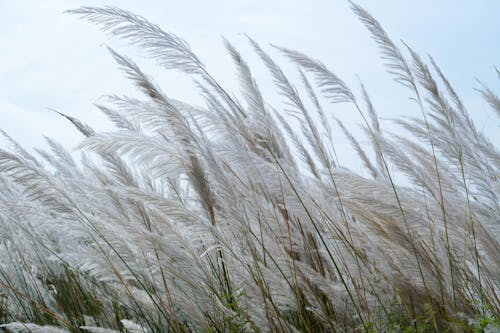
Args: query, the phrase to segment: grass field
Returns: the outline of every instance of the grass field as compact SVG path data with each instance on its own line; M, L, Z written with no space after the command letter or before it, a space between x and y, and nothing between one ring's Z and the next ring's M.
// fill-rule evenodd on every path
M0 328L8 332L481 332L500 332L500 153L497 145L476 128L466 107L433 59L421 57L405 44L395 44L369 12L352 3L353 12L368 29L395 81L408 89L409 103L421 112L393 120L401 130L396 132L384 130L365 86L351 87L321 62L295 50L273 46L264 48L248 36L248 42L267 68L285 108L274 108L263 96L247 62L230 42L224 41L242 88L239 96L222 87L184 40L129 12L114 8L82 7L69 13L92 22L115 37L124 39L158 62L159 68L180 71L191 77L206 105L197 106L171 98L129 58L110 48L111 55L127 77L143 95L142 99L113 95L97 106L115 126L115 131L100 133L72 117L63 114L85 137L74 154L55 141L47 139L50 150L27 151L2 131L5 140L0 153ZM364 171L357 173L339 164L332 133L343 132ZM338 103L351 104L359 115L364 136L359 137L329 108ZM479 87L492 112L500 116L500 98L486 86ZM294 75L286 74L266 49L298 68Z

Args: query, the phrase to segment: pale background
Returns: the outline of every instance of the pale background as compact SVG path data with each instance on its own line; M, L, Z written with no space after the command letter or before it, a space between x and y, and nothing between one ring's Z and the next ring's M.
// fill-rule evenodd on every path
M124 0L92 1L76 0L18 1L0 0L0 127L28 148L44 146L43 135L56 139L72 149L82 137L66 121L46 109L52 108L78 118L97 129L106 129L109 125L92 104L99 102L102 95L135 93L133 89L120 72L104 46L109 45L133 58L155 77L169 96L200 104L201 100L193 90L190 80L174 72L159 68L138 49L127 47L125 42L111 38L90 23L62 12L84 5L107 5L118 6L144 16L164 29L186 39L214 76L235 94L239 91L231 61L221 42L222 35L235 44L252 66L269 100L279 108L280 99L272 92L268 75L241 33L247 33L255 39L281 64L287 62L267 44L273 43L302 51L324 62L358 92L358 76L366 85L382 118L413 114L417 111L407 99L410 94L395 83L385 71L374 43L365 29L350 10L348 2L341 0L293 1L289 0L245 1L240 0L226 1L162 0L136 1ZM497 145L500 141L499 121L474 89L480 87L477 78L498 92L500 84L493 67L500 65L500 25L498 21L500 2L496 0L486 1L443 1L359 0L360 4L379 20L395 41L404 40L424 56L428 53L434 57L464 100L479 129L490 135ZM348 123L360 121L348 105L337 105L330 111ZM349 155L349 148L343 147L345 154Z

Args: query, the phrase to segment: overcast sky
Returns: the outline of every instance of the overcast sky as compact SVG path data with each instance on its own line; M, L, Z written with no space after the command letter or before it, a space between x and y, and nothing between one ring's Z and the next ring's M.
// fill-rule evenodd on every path
M107 127L104 119L93 106L104 94L126 94L134 91L123 77L104 46L109 45L134 59L161 84L167 95L196 103L202 102L194 93L190 81L173 72L156 67L140 50L127 47L125 42L112 39L90 23L62 12L84 5L107 5L118 6L144 16L164 29L185 38L216 78L236 93L238 89L231 61L221 42L222 35L235 44L256 70L256 75L264 87L271 87L261 64L252 52L241 33L247 33L255 39L281 63L286 62L267 44L272 43L300 50L323 61L358 92L358 77L365 83L381 116L411 115L415 110L407 99L409 93L393 82L383 67L375 45L349 8L348 2L343 0L271 0L193 1L147 0L141 1L121 0L95 1L73 0L17 1L0 0L0 127L28 148L42 145L43 134L72 147L82 138L68 123L46 108L52 108L81 119L98 129ZM358 0L360 4L379 20L395 41L404 40L423 55L432 55L461 95L477 123L478 128L493 136L495 143L500 142L498 121L474 89L478 87L477 78L499 92L499 83L493 68L500 65L500 25L498 21L500 1L430 0L409 1L401 0ZM349 107L335 107L336 116L347 121L357 121ZM280 103L275 95L270 101Z

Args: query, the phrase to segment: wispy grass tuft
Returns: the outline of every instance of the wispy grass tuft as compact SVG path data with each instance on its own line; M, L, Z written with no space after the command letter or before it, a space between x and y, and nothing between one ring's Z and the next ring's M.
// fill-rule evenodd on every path
M360 6L351 2L353 11L370 32L395 80L410 90L421 116L393 120L402 129L397 134L386 131L363 83L357 92L321 62L293 49L273 46L297 67L300 80L295 83L266 49L248 36L248 41L270 73L286 108L278 109L265 100L249 64L229 41L224 40L241 85L241 94L237 96L220 85L181 37L165 32L142 17L117 8L82 7L68 12L99 25L103 30L140 47L163 68L179 70L192 77L206 105L197 107L170 97L130 59L109 48L119 67L143 95L142 99L110 96L98 107L117 128L104 134L74 118L55 110L85 136L76 153L69 153L64 146L47 138L49 149L30 153L1 131L9 148L0 149L0 329L10 332L367 332L483 332L500 328L500 153L497 146L476 128L465 106L434 60L425 61L411 47L394 43L376 19ZM345 134L367 175L358 174L339 164L332 133L337 130ZM332 103L351 103L359 114L369 144L354 135L339 117L328 111ZM479 91L496 113L500 113L498 95L483 85Z

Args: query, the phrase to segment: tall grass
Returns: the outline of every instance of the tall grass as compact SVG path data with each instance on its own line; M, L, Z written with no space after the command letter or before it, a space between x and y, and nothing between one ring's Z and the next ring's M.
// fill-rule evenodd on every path
M396 46L374 18L355 3L351 7L371 34L396 81L406 87L421 114L394 120L407 134L391 134L383 129L365 86L355 92L323 63L292 49L274 48L299 68L299 82L293 83L270 55L254 39L247 40L264 63L286 105L286 111L273 108L264 98L247 62L229 41L224 41L241 83L241 95L235 96L218 83L184 40L133 14L117 8L84 7L69 12L89 20L112 34L140 47L163 68L179 70L192 77L206 105L198 107L168 97L132 60L110 49L112 55L126 75L144 95L143 99L109 95L105 104L96 106L117 126L114 132L98 133L75 118L62 114L86 137L80 145L78 159L57 142L47 139L50 149L29 153L3 132L8 149L0 149L0 320L2 329L12 332L352 332L403 332L479 331L498 328L500 273L500 151L475 126L465 106L433 59L424 60L408 46ZM339 165L332 136L337 129L344 132L366 171L362 176ZM332 103L351 103L361 117L367 146L328 110ZM500 98L486 86L480 92L500 116Z

